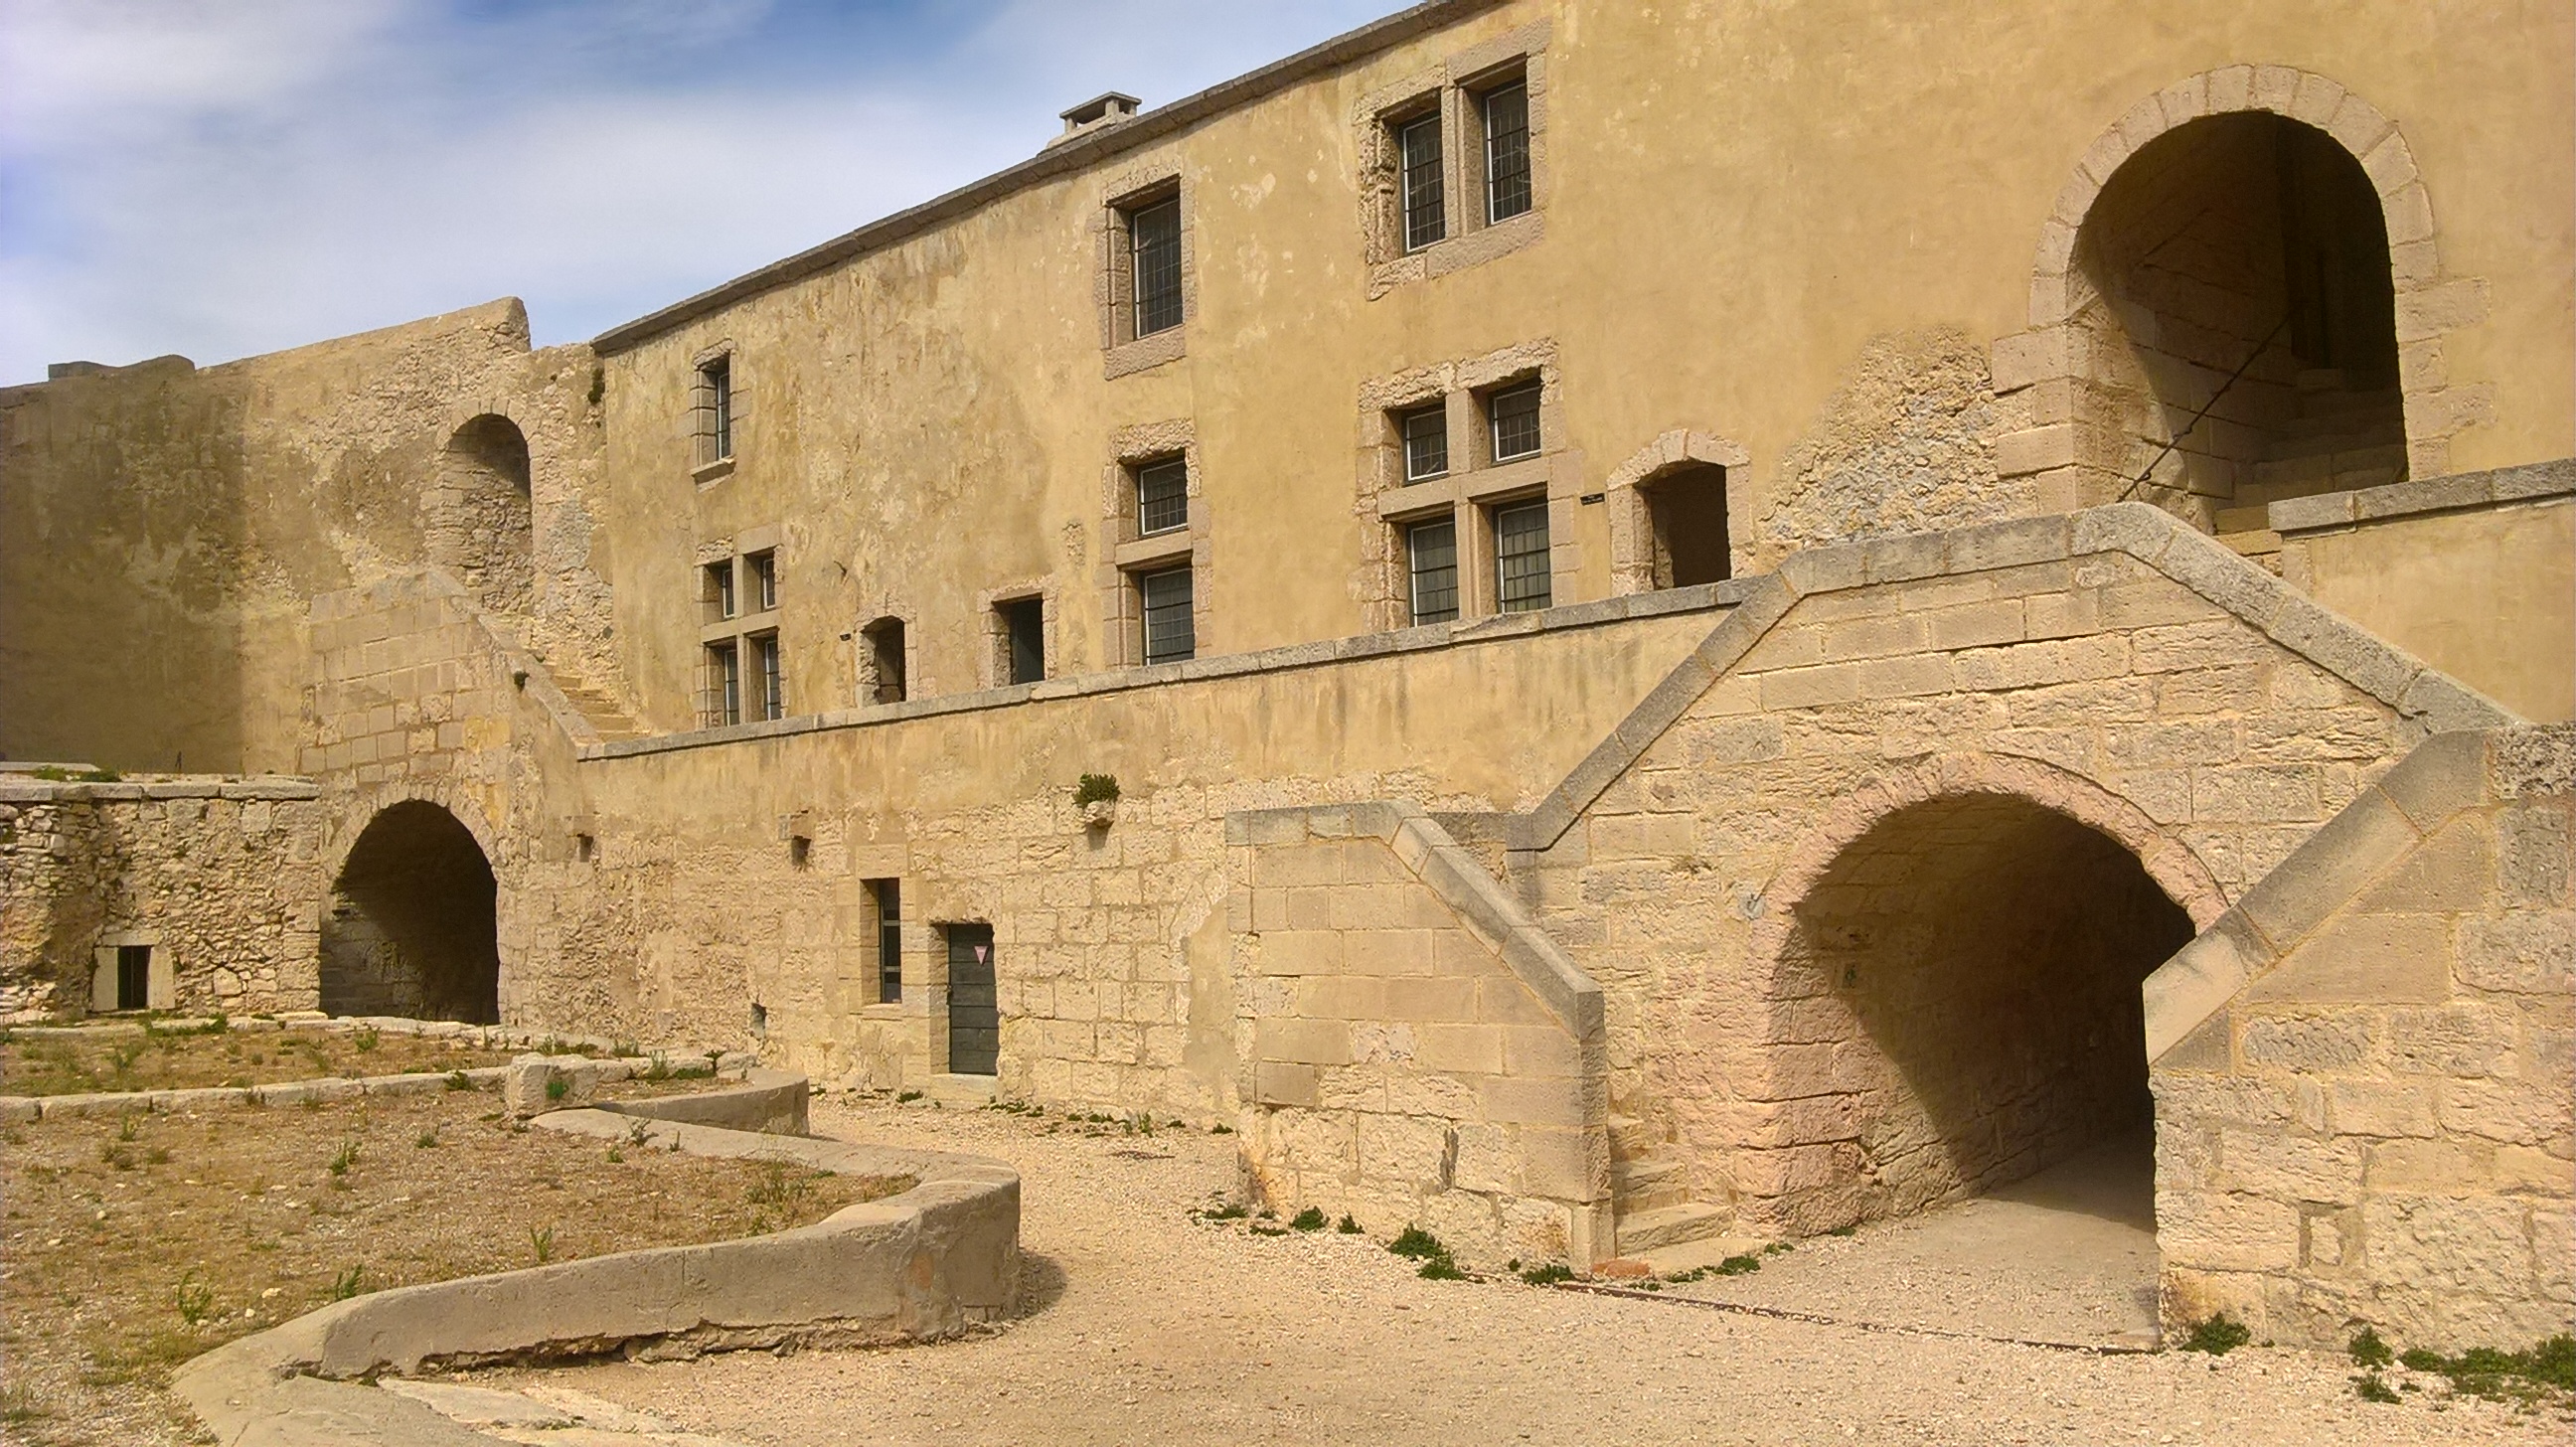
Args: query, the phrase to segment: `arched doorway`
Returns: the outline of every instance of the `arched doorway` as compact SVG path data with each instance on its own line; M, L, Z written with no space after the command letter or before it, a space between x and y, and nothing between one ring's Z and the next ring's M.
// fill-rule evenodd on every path
M323 923L320 1008L332 1015L380 1014L486 1023L498 1022L497 885L489 863L473 834L446 809L427 801L409 800L390 805L371 820L355 842L334 884L331 911Z
M2119 165L2088 209L2074 241L2072 322L2087 341L2073 399L2091 451L2127 490L2222 533L2262 528L2262 503L2399 481L2408 475L2407 438L2399 380L2391 252L2381 196L2358 160L2328 133L2277 113L2245 111L2201 117L2154 136Z
M1830 1051L1832 1095L1798 1101L1801 1117L1836 1120L1838 1137L1772 1209L1791 1231L1821 1231L1910 1213L2006 1185L2110 1140L2127 1142L2128 1155L2111 1163L2140 1218L2152 1212L2152 1127L2140 986L2149 973L2195 935L2193 923L2126 846L2093 827L2014 793L1964 792L1919 799L1888 812L1842 846L1792 905L1776 963L1776 1049Z
M523 613L531 607L534 582L530 450L521 429L507 417L483 413L460 426L443 449L427 532L428 561L453 570L486 610Z

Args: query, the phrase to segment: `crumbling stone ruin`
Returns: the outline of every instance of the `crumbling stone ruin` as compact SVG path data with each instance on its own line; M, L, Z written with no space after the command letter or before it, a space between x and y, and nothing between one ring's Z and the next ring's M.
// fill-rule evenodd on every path
M2277 1340L2526 1344L2576 1313L2576 348L2576 79L2505 10L2422 27L2384 2L2316 22L2190 0L2071 18L2027 3L1897 35L1844 32L1801 7L1436 0L1169 106L1105 96L1026 163L578 344L535 349L515 300L225 365L73 363L0 395L1 657L0 985L12 1019L143 1008L413 1012L625 1038L727 1042L832 1083L1227 1123L1263 1201L1431 1229L1466 1255L1604 1261L1702 1237L1826 1232L1987 1191L2110 1138L2151 1149L2167 1323L2225 1310Z

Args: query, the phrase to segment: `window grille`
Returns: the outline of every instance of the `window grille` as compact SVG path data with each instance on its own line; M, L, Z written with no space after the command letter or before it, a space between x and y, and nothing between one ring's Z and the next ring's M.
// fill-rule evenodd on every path
M1029 598L1001 604L997 609L1003 625L1007 684L1022 684L1040 681L1046 677L1044 650L1044 606L1042 598Z
M1399 126L1400 184L1405 251L1414 251L1438 241L1445 235L1445 203L1441 127L1437 112Z
M754 610L762 612L774 611L778 605L778 585L775 552L765 551L748 556L746 560L750 571Z
M1502 612L1533 611L1549 607L1551 599L1548 511L1544 500L1500 509L1494 515L1498 577L1497 601Z
M729 459L733 454L733 403L729 356L705 364L700 369L701 406L703 411L705 455L699 460L706 463Z
M1404 449L1406 484L1439 478L1448 472L1448 453L1445 406L1434 405L1403 414L1399 420Z
M705 582L704 599L709 621L722 621L736 616L738 603L733 560L727 560L706 565L704 571Z
M1180 325L1183 319L1180 199L1174 198L1137 209L1129 217L1136 336L1141 337Z
M1524 214L1532 208L1532 182L1528 127L1528 98L1525 83L1516 83L1490 91L1483 97L1488 224Z
M1187 467L1185 458L1173 458L1139 466L1135 472L1139 536L1151 535L1184 527L1188 523Z
M1194 656L1193 583L1191 570L1185 567L1141 576L1137 579L1142 609L1143 661L1148 665L1186 660Z
M877 941L878 1003L899 1003L902 997L900 884L895 878L869 881L877 905L878 921Z
M1405 531L1410 571L1412 622L1418 625L1453 620L1459 615L1455 528L1452 520L1416 524Z
M752 636L749 641L759 688L757 717L763 721L783 718L783 661L778 636L773 633Z
M1488 401L1492 460L1498 463L1535 455L1541 451L1540 409L1541 387L1537 382L1493 394Z
M708 645L706 652L706 679L701 711L708 726L725 726L741 723L741 684L740 659L734 643Z

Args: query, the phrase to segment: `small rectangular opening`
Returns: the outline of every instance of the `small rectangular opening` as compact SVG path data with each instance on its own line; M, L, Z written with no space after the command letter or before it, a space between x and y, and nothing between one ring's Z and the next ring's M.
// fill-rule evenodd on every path
M901 892L899 879L887 878L867 881L866 885L876 906L876 998L878 1003L897 1003L902 999L903 983L901 956Z
M1148 536L1186 527L1189 521L1188 478L1186 456L1179 456L1138 464L1134 470L1136 492L1138 536Z
M1148 665L1187 660L1195 655L1192 569L1183 567L1137 577L1142 625L1142 659Z
M905 626L900 618L878 619L862 630L862 694L868 701L880 704L899 703L907 698L905 659Z
M1454 620L1459 613L1455 523L1451 519L1416 524L1404 530L1410 577L1411 619L1416 625Z
M147 944L130 944L117 946L116 971L116 1010L143 1010L149 1008L152 945Z
M1016 685L1036 682L1046 678L1044 639L1044 603L1042 598L1027 598L998 604L996 610L1003 628L1007 683Z
M1551 606L1551 591L1548 504L1542 500L1496 508L1493 517L1497 571L1497 606L1503 612L1537 611Z
M1397 425L1404 453L1404 480L1408 485L1445 476L1449 469L1446 411L1445 403L1436 403L1397 414Z

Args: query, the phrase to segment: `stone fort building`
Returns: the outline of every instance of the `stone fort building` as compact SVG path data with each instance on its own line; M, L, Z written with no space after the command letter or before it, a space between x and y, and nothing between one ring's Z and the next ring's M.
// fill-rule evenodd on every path
M1263 1200L1431 1228L1470 1255L1608 1260L1710 1235L1805 1235L1959 1199L2113 1138L2150 1142L2167 1322L2228 1310L2278 1340L2338 1341L2356 1322L2429 1343L2527 1344L2576 1316L2576 731L2576 6L2012 3L1925 11L1610 0L1436 0L1168 106L1104 95L1029 161L579 344L535 350L515 300L221 366L65 364L0 401L0 752L0 1008L22 1019L126 1008L436 1014L666 1042L743 1043L829 1082L1228 1124Z

